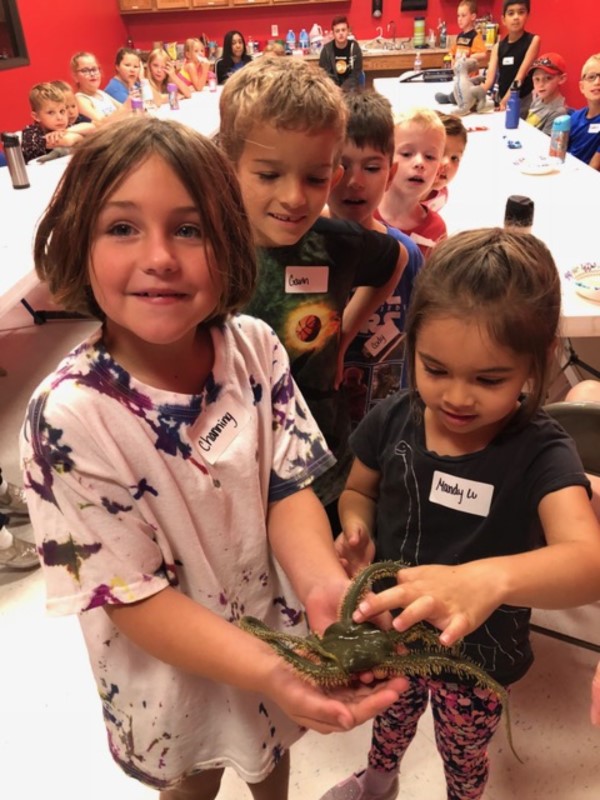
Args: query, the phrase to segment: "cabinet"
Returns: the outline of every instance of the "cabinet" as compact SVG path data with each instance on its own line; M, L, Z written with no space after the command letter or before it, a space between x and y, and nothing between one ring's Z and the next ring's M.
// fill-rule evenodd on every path
M152 0L119 0L119 4L121 12L130 12L149 11L153 10Z
M331 3L347 2L349 0L118 0L120 12L124 14L149 13L156 13L187 10L208 11L212 9L251 7L255 6L308 5L316 5L324 2Z
M178 10L190 8L190 0L154 0L156 9L158 11Z
M270 0L231 0L231 6L236 7L243 7L262 6L271 5Z
M225 7L229 7L229 0L192 0L192 9L207 9Z

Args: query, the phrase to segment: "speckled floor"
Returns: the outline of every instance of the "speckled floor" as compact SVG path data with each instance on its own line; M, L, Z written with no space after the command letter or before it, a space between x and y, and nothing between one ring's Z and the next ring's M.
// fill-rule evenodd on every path
M47 617L44 612L44 591L40 570L25 575L0 569L0 761L0 797L12 800L43 798L66 800L148 800L158 795L123 775L111 760L106 746L100 709L76 619ZM600 729L593 729L588 720L589 688L597 654L534 634L536 662L528 675L512 690L513 739L524 764L520 764L508 750L503 727L491 746L492 769L485 800L598 800L600 796ZM27 398L36 384L72 345L84 338L90 323L72 322L33 326L24 310L18 309L0 320L0 363L9 373L0 380L0 463L9 478L18 478L17 435ZM371 727L367 724L350 733L323 737L309 732L293 749L290 800L317 800L328 787L365 764ZM402 767L400 799L405 800L442 800L446 796L440 761L436 753L430 716L426 714ZM587 635L599 642L598 608L566 614L544 615L541 619L570 630L575 618L579 625L575 635ZM243 800L251 795L234 775L226 774L218 800Z

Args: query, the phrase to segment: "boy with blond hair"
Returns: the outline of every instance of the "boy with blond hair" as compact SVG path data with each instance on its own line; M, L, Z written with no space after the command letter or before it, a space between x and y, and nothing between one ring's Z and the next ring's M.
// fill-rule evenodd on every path
M459 31L455 42L450 48L449 53L452 58L452 66L460 58L473 58L477 62L478 68L486 65L488 57L486 45L481 35L475 27L475 21L477 17L477 5L475 0L460 0L457 9L457 20ZM456 100L453 92L447 94L439 92L435 96L436 102L443 104L456 104ZM479 73L475 72L473 78Z
M408 259L406 249L390 236L344 221L320 217L331 188L339 181L344 170L339 163L347 116L340 89L320 70L297 59L259 59L232 76L225 85L220 102L220 142L236 168L259 259L259 277L255 295L245 311L266 320L280 336L289 354L293 375L339 463L314 485L335 527L336 503L351 463L348 439L350 428L347 403L340 388L344 354L361 327L396 286Z
M346 93L344 98L348 112L346 136L341 158L344 174L330 193L328 201L329 212L333 218L351 220L367 229L389 234L401 242L408 252L408 262L400 280L385 301L365 323L347 351L344 364L344 386L349 398L351 421L356 425L371 407L399 388L402 382L404 355L403 337L405 319L414 280L423 263L423 257L418 246L407 235L375 218L377 208L396 171L394 156L394 123L391 105L385 97L372 90Z
M23 129L21 139L23 155L26 162L44 156L56 147L70 147L81 140L81 136L75 132L67 131L68 121L64 92L50 82L35 84L30 91L29 98L31 112L34 122L28 125Z
M418 244L425 258L437 242L446 237L446 226L439 214L425 205L422 199L431 191L443 158L446 140L446 131L438 112L426 108L417 107L396 116L395 133L395 175L378 209L377 216L384 222L402 231Z
M594 169L600 170L600 52L589 57L583 66L579 86L581 92L587 100L587 106L574 112L571 116L571 125L568 148L568 152L588 164Z
M552 124L557 117L567 114L566 101L560 91L560 86L566 81L566 64L562 56L558 53L550 52L542 55L534 61L531 68L534 90L534 97L526 119L527 123L550 135L552 128Z

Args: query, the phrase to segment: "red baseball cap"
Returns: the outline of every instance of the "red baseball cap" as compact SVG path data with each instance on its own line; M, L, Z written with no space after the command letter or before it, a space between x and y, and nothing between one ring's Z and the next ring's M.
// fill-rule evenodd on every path
M529 71L540 69L548 74L553 76L565 74L566 72L566 63L563 57L559 53L549 52L551 53L546 53L535 59Z

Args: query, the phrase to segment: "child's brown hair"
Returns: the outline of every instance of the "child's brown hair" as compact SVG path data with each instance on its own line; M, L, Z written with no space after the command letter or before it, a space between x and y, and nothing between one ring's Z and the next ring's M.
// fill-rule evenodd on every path
M189 194L200 215L201 228L211 271L218 276L222 292L210 322L219 322L249 302L256 278L255 251L236 176L230 163L213 143L192 129L175 122L146 117L125 119L100 129L78 146L37 229L34 245L34 260L38 277L48 282L51 292L66 309L85 313L103 319L104 315L90 290L89 271L94 268L91 257L98 217L107 200L129 174L151 156L161 157L174 172ZM149 187L147 191L160 191L160 187Z
M52 102L65 103L64 90L60 89L54 82L44 82L36 84L32 87L29 93L29 102L31 110L37 113L41 110L42 106L45 102Z
M391 164L394 153L394 122L391 104L384 96L372 90L361 90L344 93L344 99L348 112L348 119L346 131L346 138L359 148L370 146L389 157Z

